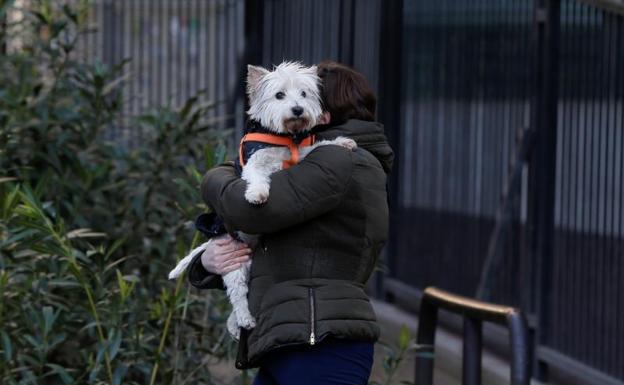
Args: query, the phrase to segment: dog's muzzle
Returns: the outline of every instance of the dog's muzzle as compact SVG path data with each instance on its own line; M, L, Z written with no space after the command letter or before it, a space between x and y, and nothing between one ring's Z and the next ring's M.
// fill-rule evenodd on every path
M294 117L284 120L284 127L286 131L292 134L296 134L306 130L310 128L310 119L300 116L298 117Z

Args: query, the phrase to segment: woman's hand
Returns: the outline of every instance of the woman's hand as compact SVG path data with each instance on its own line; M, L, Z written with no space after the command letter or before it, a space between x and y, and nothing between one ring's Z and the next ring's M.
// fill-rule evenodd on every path
M209 272L215 274L223 275L240 268L242 263L249 262L252 250L247 244L237 241L228 234L213 238L201 256L201 261L204 268Z

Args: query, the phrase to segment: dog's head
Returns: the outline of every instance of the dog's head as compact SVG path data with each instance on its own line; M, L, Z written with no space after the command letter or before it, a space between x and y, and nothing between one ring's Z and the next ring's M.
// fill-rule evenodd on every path
M266 128L277 133L287 133L294 134L309 130L316 125L322 111L319 93L319 79L316 66L308 67L296 62L283 62L271 71L261 67L248 65L247 89L250 105L248 112L250 118L257 121Z

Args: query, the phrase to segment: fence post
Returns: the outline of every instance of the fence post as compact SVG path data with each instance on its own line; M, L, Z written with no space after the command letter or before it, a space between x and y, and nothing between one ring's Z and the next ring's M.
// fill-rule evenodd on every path
M528 381L527 371L530 367L531 363L529 361L530 354L529 337L527 332L528 328L526 318L518 312L513 312L508 315L507 322L507 327L509 331L509 344L516 354L512 355L511 364L511 384L522 384Z
M247 64L256 65L263 65L264 21L265 0L245 0L244 19L244 35L245 39L244 48L244 58L241 62L241 73L242 77L239 82L240 86L238 92L242 95L244 102L244 110L247 111L249 107L247 98L245 96L245 89L247 69Z
M384 258L391 271L395 271L395 261L397 253L398 235L397 224L399 201L399 187L400 137L402 125L402 110L401 106L403 98L402 77L402 53L403 17L403 0L381 1L379 48L378 114L378 121L384 124L386 133L390 144L395 154L393 170L389 176L388 189L388 195L390 214L390 227L388 243ZM378 273L376 285L377 295L382 298L384 292L383 283L383 273Z
M435 336L438 312L438 308L430 301L428 297L423 296L419 310L419 322L416 341L418 348L415 359L415 385L433 385L434 360L435 352Z
M529 195L529 229L530 251L537 274L534 293L534 300L537 323L533 341L533 353L538 346L548 343L549 327L549 318L552 299L552 276L553 264L555 181L556 173L558 77L560 8L560 0L535 0L534 26L536 55L535 70L536 81L532 112L532 122L536 135L536 141L530 164ZM546 365L534 353L533 362L533 372L538 380L546 382L548 374Z
M264 14L265 0L245 0L244 35L245 33L245 57L244 64L261 65L263 64L263 42Z
M350 66L354 66L354 48L356 36L355 35L356 8L357 4L356 0L341 0L339 3L339 18L340 22L339 29L339 36L337 36L339 44L338 51L338 60L342 63Z
M463 352L462 381L463 385L481 385L482 337L482 324L480 320L470 317L465 317L463 327Z

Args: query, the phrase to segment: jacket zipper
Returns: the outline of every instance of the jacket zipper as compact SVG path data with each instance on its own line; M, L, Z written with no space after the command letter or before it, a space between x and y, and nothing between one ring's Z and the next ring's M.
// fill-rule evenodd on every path
M314 293L314 289L312 288L308 288L309 292L310 314L311 327L310 331L309 344L311 345L315 345L316 341L315 332L315 308L314 306L315 302Z

